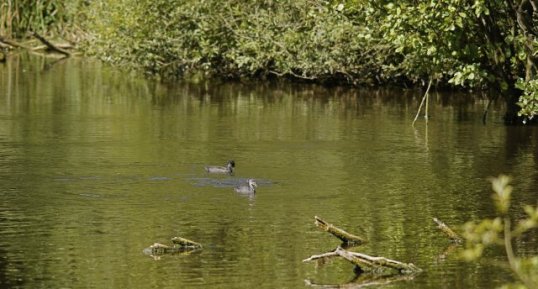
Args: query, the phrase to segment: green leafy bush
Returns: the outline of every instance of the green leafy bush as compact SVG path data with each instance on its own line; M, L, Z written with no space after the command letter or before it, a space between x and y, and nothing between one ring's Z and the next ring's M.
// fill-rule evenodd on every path
M521 95L517 104L522 108L518 113L520 116L524 116L528 119L533 119L538 113L538 79L534 79L529 81L525 81L521 79L516 83L516 87L517 87L523 91L522 95Z
M510 177L503 175L491 180L494 193L492 197L496 206L498 216L492 219L485 219L478 222L469 222L464 225L464 231L463 236L466 241L466 247L462 254L465 259L470 261L475 260L481 256L485 248L496 245L504 246L510 268L518 279L520 283L506 285L502 288L525 288L529 289L538 288L538 256L517 257L512 247L513 239L520 237L530 230L538 227L538 208L528 205L523 208L526 215L526 217L518 221L515 226L511 226L513 221L509 214L510 201L513 188L510 185Z
M250 1L228 0L184 1L146 0L97 0L90 3L87 12L86 29L92 34L85 46L87 50L105 60L131 67L138 67L149 73L167 77L196 72L222 77L259 77L282 76L328 83L375 84L423 85L430 80L438 86L461 87L468 89L494 89L504 92L516 90L516 79L524 78L526 83L534 79L538 71L535 62L538 28L538 13L530 1L480 0L401 1L353 0L256 0ZM520 114L531 118L533 112L531 92L528 88L520 101L522 108Z

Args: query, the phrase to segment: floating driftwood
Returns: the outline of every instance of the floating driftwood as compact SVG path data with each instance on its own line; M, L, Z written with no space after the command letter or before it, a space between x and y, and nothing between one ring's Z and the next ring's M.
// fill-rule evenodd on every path
M182 254L184 253L189 254L196 251L200 250L202 247L202 245L198 243L184 238L178 237L174 237L172 240L173 246L170 246L158 243L151 245L143 250L144 254L149 255L156 259L160 259L160 256L165 255Z
M464 239L455 232L447 225L443 222L436 218L433 218L433 221L437 224L439 229L449 237L451 241L452 241L459 244L463 243L463 241Z
M339 256L358 266L362 272L373 272L377 274L388 274L392 273L411 274L423 271L412 263L405 263L383 257L376 257L361 253L349 251L339 247L333 251L322 254L314 255L302 261L304 262L308 262L325 258Z
M367 243L368 242L364 239L360 237L347 232L329 223L328 223L317 216L315 216L315 224L321 229L330 233L342 241L344 244L349 245L359 245Z
M361 253L348 251L339 247L335 251L338 255L349 261L354 264L360 267L362 271L372 271L375 273L387 273L387 270L394 270L399 273L404 274L411 274L423 271L412 263L405 263L383 257L377 257L371 256Z
M308 262L316 260L325 260L325 259L337 256L344 258L356 266L358 274L361 274L365 272L376 275L392 275L397 274L406 275L418 273L423 271L412 263L405 263L383 257L376 257L367 255L362 253L352 252L342 248L348 244L364 244L367 240L347 232L333 225L328 223L316 216L315 219L316 220L315 224L322 229L332 234L343 241L343 246L339 246L333 251L317 255L313 255L308 258L303 260L303 262Z

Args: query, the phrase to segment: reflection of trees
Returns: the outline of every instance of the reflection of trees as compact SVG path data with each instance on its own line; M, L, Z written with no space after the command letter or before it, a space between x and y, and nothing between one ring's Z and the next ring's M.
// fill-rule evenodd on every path
M305 280L305 284L310 287L317 288L327 289L332 288L339 288L352 289L363 288L373 286L382 286L390 284L396 282L413 280L415 276L413 275L383 275L363 273L357 273L350 281L343 284L319 284L314 282L310 280Z

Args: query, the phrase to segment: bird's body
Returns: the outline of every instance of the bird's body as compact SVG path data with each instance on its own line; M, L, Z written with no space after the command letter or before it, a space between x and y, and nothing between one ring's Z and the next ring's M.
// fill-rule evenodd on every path
M236 193L250 194L254 194L256 191L257 186L256 182L252 179L248 179L248 180L246 185L242 185L234 189Z
M233 174L233 171L235 166L235 162L233 160L229 160L226 166L206 166L205 169L207 173L226 174Z

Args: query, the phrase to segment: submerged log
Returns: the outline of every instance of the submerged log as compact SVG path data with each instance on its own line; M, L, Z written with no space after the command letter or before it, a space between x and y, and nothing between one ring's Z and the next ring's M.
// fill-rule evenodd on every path
M367 243L368 242L364 239L360 237L347 232L331 224L326 222L317 216L315 216L315 224L321 229L330 233L339 239L345 244L349 245L351 244L355 245L359 245Z
M463 241L464 239L456 233L447 225L443 222L436 218L433 218L433 221L437 224L439 229L449 237L451 241L452 241L459 244L463 243Z
M346 250L339 247L334 251L342 257L352 263L360 267L362 271L372 271L376 273L384 274L391 271L393 272L395 271L401 274L412 274L417 273L423 271L412 263L405 263L383 257L375 257L367 255L362 253L352 252Z

